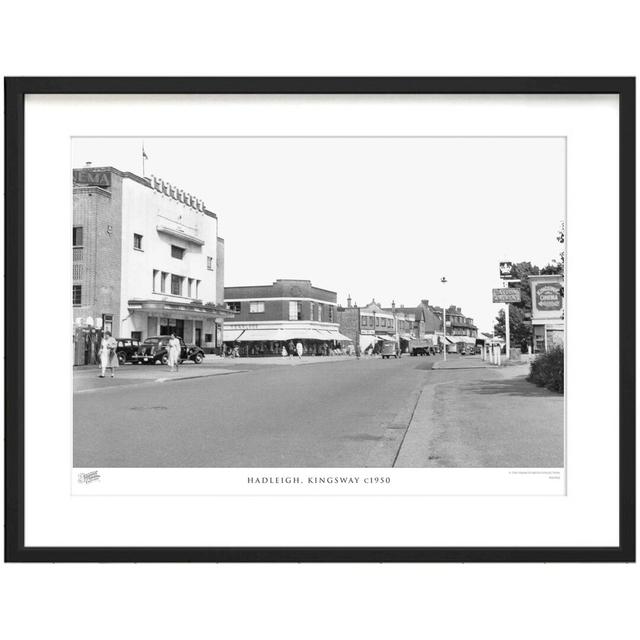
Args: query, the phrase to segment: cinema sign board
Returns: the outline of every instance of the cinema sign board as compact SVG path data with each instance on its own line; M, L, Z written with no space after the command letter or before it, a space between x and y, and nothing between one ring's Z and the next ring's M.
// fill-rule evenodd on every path
M110 179L111 176L109 171L96 171L77 169L73 169L73 181L77 184L84 184L92 186L106 187L110 187L111 183Z
M562 310L562 283L554 282L552 283L535 283L535 301L536 309L540 311L547 311Z
M494 303L517 303L521 302L521 290L514 288L494 288L492 290Z

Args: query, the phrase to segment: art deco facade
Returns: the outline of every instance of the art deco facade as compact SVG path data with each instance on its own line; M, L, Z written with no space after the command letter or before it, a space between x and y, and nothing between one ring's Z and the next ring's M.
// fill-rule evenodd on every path
M223 319L228 316L223 306L224 241L218 236L218 217L198 198L158 178L145 178L110 167L86 167L73 170L73 272L72 299L74 324L110 330L115 337L144 339L149 336L173 333L212 351L221 345Z

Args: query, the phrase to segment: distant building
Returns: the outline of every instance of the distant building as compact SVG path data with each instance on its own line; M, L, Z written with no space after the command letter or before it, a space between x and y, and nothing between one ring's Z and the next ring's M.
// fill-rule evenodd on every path
M337 296L336 292L313 286L309 280L280 279L269 285L230 287L224 288L225 306L234 313L234 319L225 323L224 341L228 347L238 343L242 355L280 355L283 344L287 347L290 342L302 342L306 353L320 355L339 344L349 342L348 337L340 334L337 313Z
M474 323L472 318L464 315L460 307L452 305L446 309L446 331L443 331L442 321L443 313L442 307L436 306L429 307L438 320L439 333L441 340L445 340L449 349L454 350L454 345L459 345L459 349L464 345L475 346L478 333L478 328Z
M77 328L85 327L84 331L108 330L116 337L143 339L152 336L174 333L211 351L221 346L223 319L229 316L223 305L224 241L218 235L218 218L200 199L169 183L154 177L145 178L110 167L87 167L73 170L73 264L72 301L74 322Z
M533 342L534 353L541 353L547 351L550 347L564 344L564 333L565 329L564 316L564 277L560 274L554 275L529 275L529 282L531 287Z
M338 308L338 315L340 326L340 331L359 343L362 351L383 338L391 338L398 341L402 352L407 349L409 340L413 338L425 338L436 331L438 324L437 319L429 310L428 301L424 300L416 307L407 307L393 303L388 307L383 307L373 299L370 303L362 307L352 304L350 296L347 301L347 306Z

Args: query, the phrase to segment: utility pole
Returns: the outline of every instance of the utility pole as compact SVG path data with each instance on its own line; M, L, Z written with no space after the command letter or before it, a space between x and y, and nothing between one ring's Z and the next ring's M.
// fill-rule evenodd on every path
M442 318L443 320L443 360L446 361L447 350L446 331L446 301L443 299L447 296L443 296ZM442 277L440 282L444 285L448 284L446 277Z

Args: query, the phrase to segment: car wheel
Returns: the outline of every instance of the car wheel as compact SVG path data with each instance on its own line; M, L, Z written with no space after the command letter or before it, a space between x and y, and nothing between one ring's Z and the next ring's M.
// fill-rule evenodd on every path
M163 354L160 359L161 364L166 365L168 364L168 354Z
M126 355L125 353L121 351L122 352L118 352L117 355L119 365L124 365L126 361Z
M193 358L194 363L197 364L201 364L203 360L203 356L201 353L197 353Z

